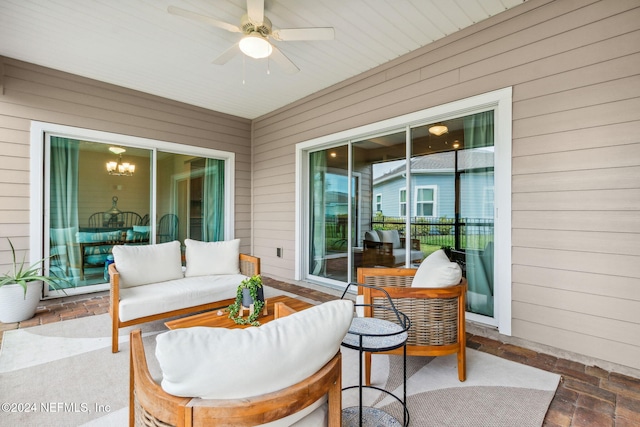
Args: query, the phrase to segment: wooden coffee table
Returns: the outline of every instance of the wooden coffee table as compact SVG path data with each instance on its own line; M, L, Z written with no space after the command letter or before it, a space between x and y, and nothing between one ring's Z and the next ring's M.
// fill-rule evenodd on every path
M242 325L236 324L233 320L228 317L228 311L225 309L236 300L234 298L226 300L220 301L220 309L207 312L165 322L165 325L171 330L175 329L199 326L232 328L245 328L251 325ZM267 315L258 317L258 321L262 324L274 320L274 305L277 303L283 303L292 310L299 311L312 307L314 305L299 299L281 295L273 297L266 298ZM222 314L217 313L222 310Z

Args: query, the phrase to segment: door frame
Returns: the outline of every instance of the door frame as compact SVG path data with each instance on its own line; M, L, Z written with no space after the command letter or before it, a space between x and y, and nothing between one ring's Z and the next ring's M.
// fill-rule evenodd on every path
M440 105L393 118L301 142L296 145L296 176L295 189L296 193L295 264L295 280L302 281L307 279L308 227L308 153L346 143L350 147L352 142L371 136L432 123L451 118L464 116L484 111L493 110L495 127L494 158L495 163L494 188L495 203L494 208L495 227L494 235L494 318L467 312L467 319L498 328L499 332L505 335L511 335L511 301L512 297L511 284L511 194L512 156L512 86L490 92Z

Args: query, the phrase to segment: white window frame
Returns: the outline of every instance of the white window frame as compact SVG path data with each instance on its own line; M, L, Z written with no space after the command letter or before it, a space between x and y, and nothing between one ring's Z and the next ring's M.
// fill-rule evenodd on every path
M492 214L495 210L495 186L488 186L483 189L483 216L486 218L493 218ZM488 205L490 205L490 210Z
M414 211L414 216L418 217L419 216L425 218L438 218L437 212L438 214L437 207L437 191L438 189L436 185L419 185L415 186L414 197L414 206L413 213ZM433 189L433 200L430 202L420 202L418 199L419 189ZM418 203L430 203L433 205L432 216L418 215Z
M374 209L374 214L378 212L382 212L382 193L378 193L374 195L375 199L375 203L374 201L375 206Z
M494 317L490 318L472 313L467 313L467 319L488 325L497 326L499 332L505 335L511 335L512 326L511 309L512 298L511 267L511 191L512 167L512 87L504 88L415 112L308 140L296 145L296 238L295 280L304 280L306 256L305 244L308 240L307 231L308 227L306 202L308 181L307 157L309 152L347 142L357 141L370 136L376 136L386 132L393 132L440 121L490 110L494 111L495 133L494 150L495 169L494 182L495 208L494 249Z
M30 258L32 263L43 258L48 244L44 238L44 230L48 228L49 208L48 192L45 186L45 175L48 170L48 164L44 174L43 169L45 159L46 139L52 136L139 148L148 149L152 151L152 161L154 165L152 176L151 203L152 210L150 214L151 219L155 217L156 199L156 163L158 151L212 158L225 161L225 240L230 240L234 238L235 228L235 153L158 140L43 122L32 121L30 129ZM67 295L78 294L109 289L109 283L87 287L65 289ZM66 296L59 291L49 291L45 286L45 296L53 297Z
M399 189L398 196L398 205L399 209L398 211L399 217L403 217L407 215L408 200L407 202L408 195L406 187L404 187ZM405 200L403 203L402 199L402 195L403 191L405 194ZM404 214L403 211L403 206L404 208Z

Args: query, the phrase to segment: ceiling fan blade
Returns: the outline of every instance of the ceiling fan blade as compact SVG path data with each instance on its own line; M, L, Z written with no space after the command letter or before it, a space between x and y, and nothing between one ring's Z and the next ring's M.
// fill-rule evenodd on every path
M282 68L285 73L289 74L293 74L301 70L287 57L279 50L276 46L272 45L273 49L272 53L270 57L272 59Z
M197 13L184 9L173 6L169 6L167 10L171 14L181 16L190 19L206 23L226 30L232 32L241 32L241 29L237 26Z
M282 29L274 30L272 35L276 40L285 41L321 40L333 40L335 37L335 32L333 27L318 27L316 28L302 28Z
M241 52L239 48L238 43L236 43L229 48L211 62L214 64L219 65L223 65L226 63L237 54Z
M263 24L264 18L264 0L247 0L247 14L249 19L253 24L258 26Z

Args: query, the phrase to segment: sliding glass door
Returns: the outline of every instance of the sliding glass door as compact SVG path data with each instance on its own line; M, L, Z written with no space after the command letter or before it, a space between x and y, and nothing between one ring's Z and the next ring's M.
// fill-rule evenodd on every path
M395 130L389 124L381 125L385 132L376 134L367 126L367 137L359 137L355 130L352 139L332 146L327 141L328 137L321 138L323 149L303 151L308 169L308 208L306 217L309 254L305 279L336 288L357 280L357 268L364 267L418 268L425 258L437 250L443 249L451 260L459 263L468 280L467 309L471 319L496 324L496 221L496 164L496 108L458 115L442 116L436 121L411 119L406 125L399 124ZM509 216L502 224L504 241L508 240ZM501 295L508 295L508 284L505 280ZM349 186L349 178L358 182L357 189ZM509 164L505 164L503 175L510 174ZM341 200L339 212L332 202ZM502 311L508 313L508 302L504 302ZM503 139L503 147L510 144L509 139ZM502 190L508 204L508 192ZM510 152L503 148L502 153Z
M114 245L145 245L189 238L204 241L220 241L230 236L227 226L229 172L226 159L190 154L183 154L152 148L139 147L51 135L46 135L44 152L45 172L43 183L46 203L43 235L45 256L49 256L49 274L60 279L60 285L72 293L104 289L108 280L105 269Z
M149 214L150 216L151 150L108 145L87 141L52 136L50 140L49 171L49 236L50 274L66 280L60 282L63 287L83 287L107 282L103 271L114 244L148 244L150 240ZM110 162L115 162L115 169L109 170L106 165Z
M215 241L224 240L225 200L225 160L216 159L158 151L157 187L156 236L156 242L161 243L176 240L183 242L186 238L202 241Z
M310 220L309 269L310 274L321 278L343 282L347 281L349 228L348 220L350 206L358 206L354 202L357 196L358 186L357 178L353 177L351 189L349 185L348 164L348 148L344 145L311 153L309 158L310 164L309 203Z

